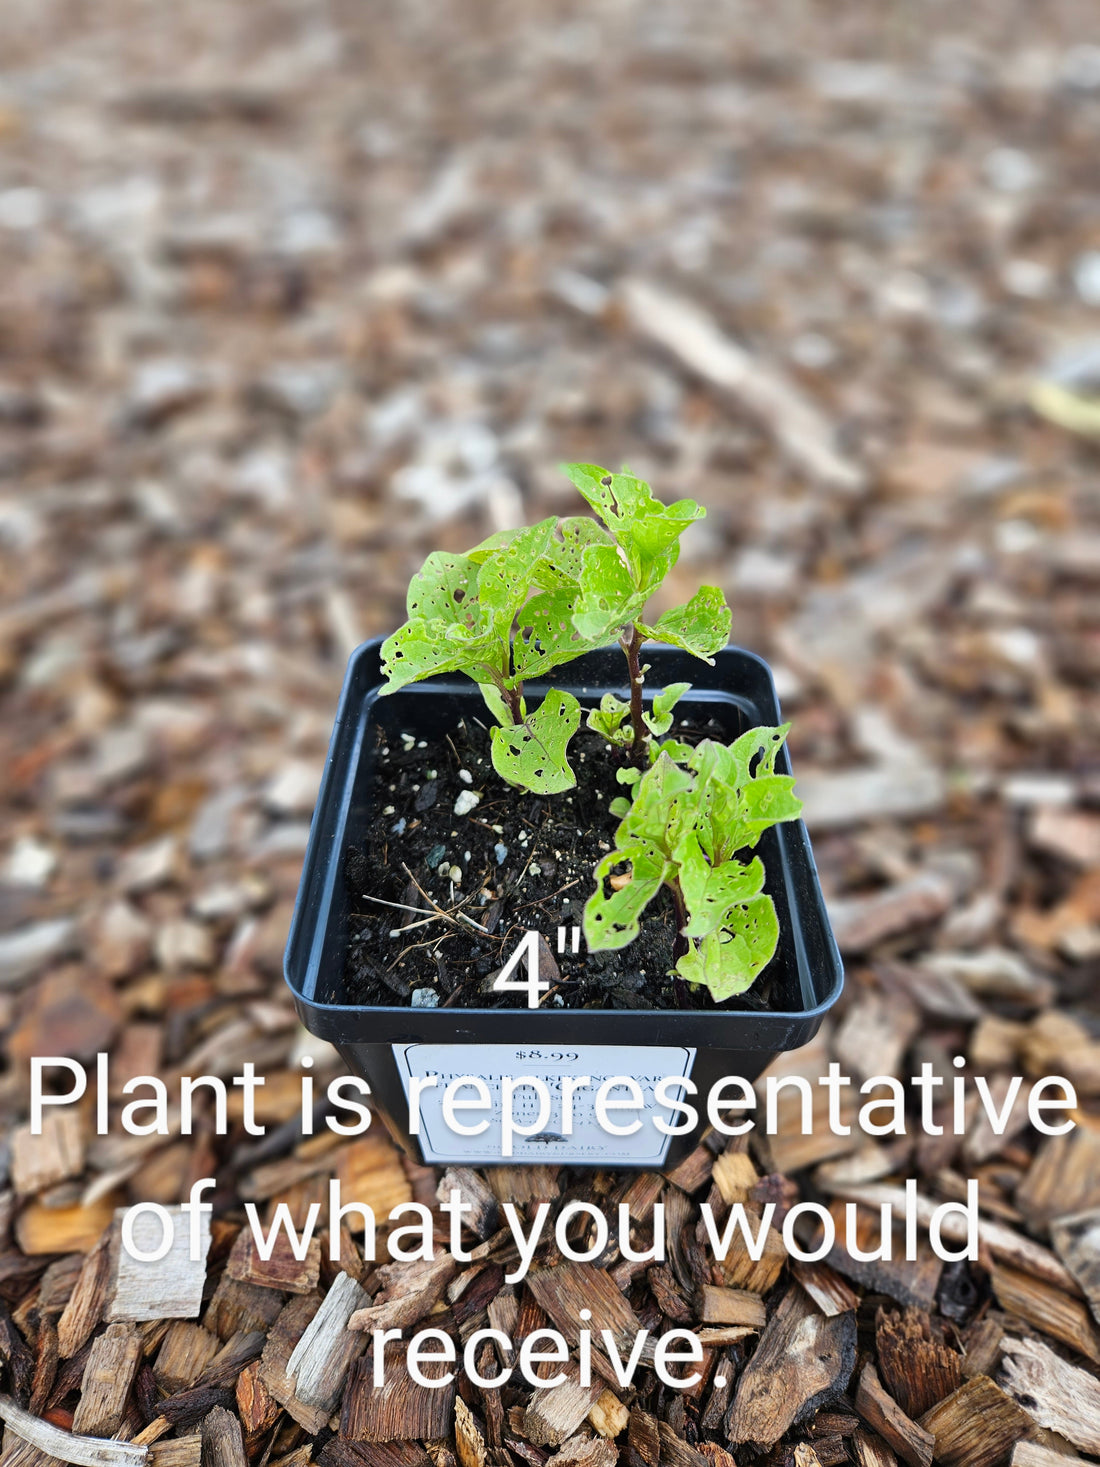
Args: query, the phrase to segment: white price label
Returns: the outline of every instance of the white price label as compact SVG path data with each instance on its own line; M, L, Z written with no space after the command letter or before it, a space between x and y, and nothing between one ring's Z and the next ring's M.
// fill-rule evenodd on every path
M670 1124L683 1124L683 1113L658 1103L654 1090L660 1080L689 1076L696 1050L682 1046L648 1047L561 1044L530 1045L397 1043L391 1046L408 1101L413 1078L436 1078L435 1086L419 1087L420 1144L426 1163L492 1164L501 1162L621 1165L661 1168L672 1138L653 1125L657 1116ZM460 1110L461 1124L470 1127L486 1119L489 1124L480 1135L464 1135L447 1125L442 1105L448 1084L471 1075L483 1080L492 1102L488 1108ZM613 1077L627 1077L637 1085L644 1103L637 1109L610 1109L611 1125L624 1129L635 1119L642 1123L632 1135L623 1136L601 1126L595 1109L599 1086ZM540 1079L550 1095L549 1116L535 1133L524 1135L539 1115L541 1100L533 1086L516 1086L511 1099L511 1156L505 1156L503 1146L503 1080ZM563 1115L563 1080L588 1078L589 1084L571 1089L571 1126ZM627 1099L630 1092L624 1086L608 1092L611 1102ZM681 1086L667 1087L673 1097L681 1095ZM468 1100L473 1092L466 1088L461 1096Z

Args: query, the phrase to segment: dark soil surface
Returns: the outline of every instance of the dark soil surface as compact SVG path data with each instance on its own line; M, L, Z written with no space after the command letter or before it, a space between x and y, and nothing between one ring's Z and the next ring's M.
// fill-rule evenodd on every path
M593 888L592 868L612 845L618 821L607 805L622 789L613 776L619 755L583 727L571 744L570 758L579 779L575 790L545 799L508 789L491 766L488 729L466 719L435 740L414 740L410 734L378 745L366 802L373 814L366 829L353 836L344 860L350 914L344 1001L370 1005L408 1004L417 990L430 989L440 1006L487 1008L528 1006L525 991L497 991L491 985L529 929L541 933L539 973L552 984L540 1005L579 1009L766 1008L777 964L774 960L748 994L716 1006L706 991L669 976L674 963L675 917L669 892L663 890L647 910L639 938L625 950L588 953L581 935L579 953L572 953L572 928L581 926L584 905ZM455 803L465 791L481 795L469 814L455 815ZM677 728L677 737L693 740L716 732L716 728ZM558 953L558 927L565 927L565 953ZM526 977L522 962L511 978Z

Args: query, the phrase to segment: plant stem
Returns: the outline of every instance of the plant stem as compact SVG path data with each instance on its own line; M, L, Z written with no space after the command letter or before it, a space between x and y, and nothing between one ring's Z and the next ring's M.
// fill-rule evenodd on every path
M674 962L687 953L689 945L688 939L683 934L688 921L688 915L685 900L678 880L674 879L667 883L672 895L677 921L677 936L675 940L673 954Z
M521 704L522 696L522 684L514 688L503 688L503 695L514 724L518 725L523 721Z
M642 689L644 678L641 666L640 653L642 640L638 628L635 624L631 629L629 638L620 642L627 659L630 681L630 704L633 739L630 750L631 760L634 766L645 769L647 761L648 731L643 718L643 706Z

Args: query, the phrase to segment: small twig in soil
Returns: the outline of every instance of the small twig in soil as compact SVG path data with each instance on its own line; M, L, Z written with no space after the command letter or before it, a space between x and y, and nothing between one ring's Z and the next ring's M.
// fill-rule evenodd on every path
M442 918L455 924L460 920L465 922L484 936L485 930L482 925L473 920L460 909L456 909L454 914L444 911L419 884L407 865L403 862L402 867L409 879L435 912Z
M533 899L517 906L516 910L522 910L527 907L533 905L540 905L544 902L548 902L552 901L566 891L579 884L580 878L577 878L572 881L564 885L555 892L544 898Z

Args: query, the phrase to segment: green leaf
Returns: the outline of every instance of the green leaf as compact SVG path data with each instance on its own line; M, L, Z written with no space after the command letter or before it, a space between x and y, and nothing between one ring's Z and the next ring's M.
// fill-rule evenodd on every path
M620 699L612 693L604 693L599 708L590 710L586 722L587 726L600 735L613 745L626 746L632 742L633 736L632 728L626 724L630 714L630 704Z
M672 725L673 719L672 711L679 700L691 687L690 683L681 682L670 684L654 696L651 711L642 715L651 733L658 738L662 737Z
M644 597L636 591L630 571L614 545L590 545L584 551L580 589L573 618L575 627L585 639L601 645L618 636L623 627L633 623L644 607Z
M493 636L469 637L463 627L441 618L409 621L383 642L380 655L382 670L388 681L382 692L389 694L410 683L433 675L462 670L476 677L479 672L477 664L493 661L499 654L499 644ZM489 677L487 669L480 668L481 677Z
M601 518L627 556L636 588L647 593L657 587L677 558L679 537L690 524L705 516L705 508L686 498L667 507L654 497L648 484L628 473L612 474L594 464L569 464L562 467L582 495Z
M599 863L595 871L596 889L585 905L583 923L587 946L591 951L624 948L638 936L640 915L659 891L667 870L667 862L660 851L644 841L636 841L621 849L614 850ZM631 866L631 880L623 886L605 895L604 882L616 865L626 862Z
M641 626L643 636L687 651L709 662L713 662L713 654L727 644L731 623L731 612L719 587L702 586L688 603L664 613L653 626Z
M574 592L563 589L540 593L527 602L519 612L518 631L512 647L516 676L524 680L544 676L552 669L603 644L586 640L573 623Z
M512 725L512 717L504 698L496 685L489 681L481 681L480 688L484 702L497 723L503 727L508 727Z
M758 857L747 863L731 860L716 866L710 864L703 853L696 831L692 830L682 840L674 853L681 888L690 918L683 930L688 937L701 937L729 923L733 906L758 895L763 889L765 874L763 863Z
M527 715L522 723L507 728L495 727L491 730L491 754L494 767L507 782L537 794L559 793L575 786L576 778L566 759L567 746L580 721L580 705L572 694L552 688L535 711Z
M410 620L429 620L440 619L464 628L471 633L477 628L480 610L478 599L478 565L468 556L443 552L432 552L410 582L407 595L407 613Z
M630 800L625 797L620 796L610 801L608 806L609 812L617 817L621 818L625 816L629 813L631 805Z
M746 990L771 960L778 944L779 928L774 904L769 896L761 894L731 907L727 923L698 941L692 940L689 950L676 964L676 971L686 981L706 986L716 1002L720 1003Z
M498 636L508 636L517 613L529 595L535 568L546 550L556 523L555 517L549 517L536 525L519 531L506 543L490 552L481 566L478 578L478 597Z
M690 802L684 798L694 785L691 776L665 755L661 755L636 783L630 812L621 829L629 839L643 839L669 856L679 837L679 827Z
M694 746L675 739L666 739L659 743L650 743L650 754L651 762L655 762L661 753L665 753L675 762L682 764L688 764L694 751Z
M550 541L543 560L538 568L544 584L551 589L558 587L576 587L582 579L585 550L591 546L613 546L613 541L608 532L596 521L586 516L571 516L559 520L557 533Z

